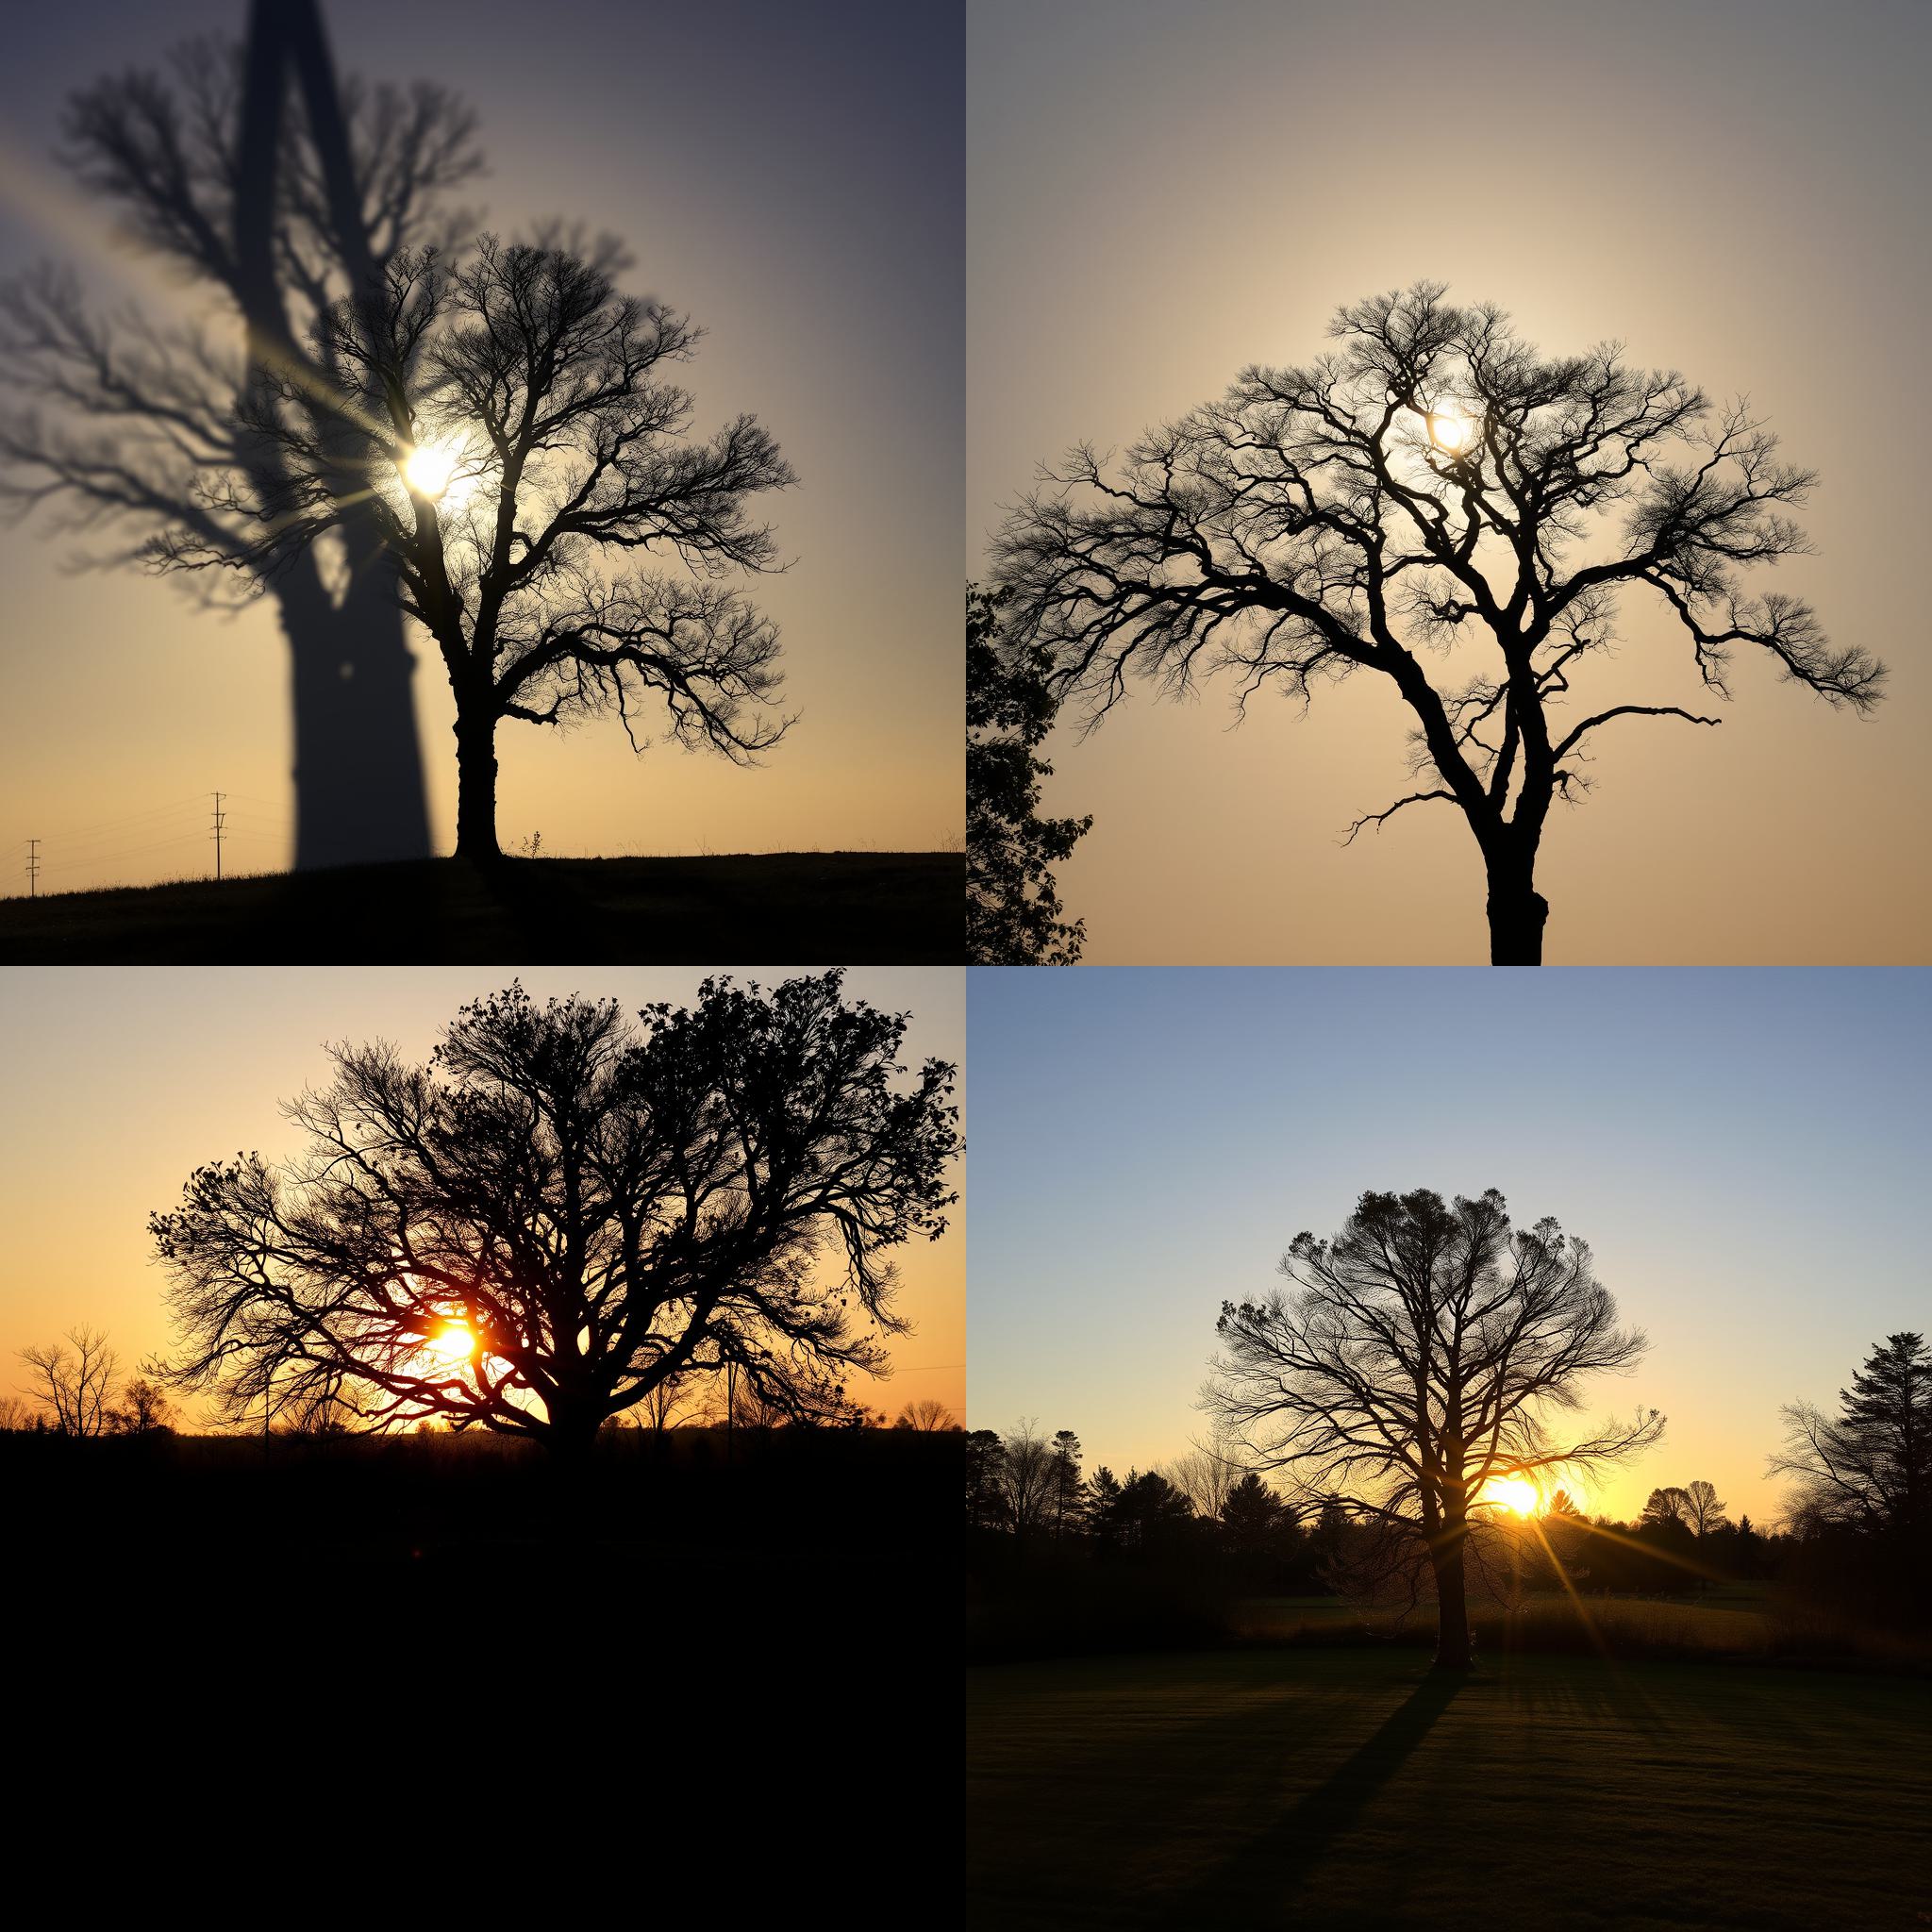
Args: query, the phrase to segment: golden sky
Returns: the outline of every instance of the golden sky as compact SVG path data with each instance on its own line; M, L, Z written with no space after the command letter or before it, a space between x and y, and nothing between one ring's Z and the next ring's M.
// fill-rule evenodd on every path
M860 6L832 24L773 3L741 13L734 30L657 10L596 8L597 61L558 7L537 37L508 0L399 8L373 0L328 0L324 9L341 72L454 87L477 110L490 174L467 194L505 234L555 214L625 241L638 263L623 285L689 311L708 336L683 375L702 434L747 410L771 428L800 484L765 501L791 570L746 585L783 631L784 707L804 719L756 771L659 746L636 758L613 719L562 734L508 722L499 734L499 834L508 849L540 831L545 852L568 855L957 847L963 825L962 688L956 541L961 510L960 69L957 23L884 26ZM206 792L229 792L228 870L286 864L291 823L286 651L269 604L229 622L198 613L176 588L133 574L71 575L62 567L76 544L0 525L0 892L25 890L25 839L41 838L44 891L181 875L212 867ZM181 0L162 9L113 0L46 20L10 47L0 87L0 275L46 258L78 260L104 300L155 299L156 271L108 257L50 158L65 94L108 72L149 66L185 36L239 31L242 0ZM450 850L455 820L454 714L440 659L419 637L415 689L435 836Z
M1927 841L1932 832L1932 687L1920 557L1928 504L1910 394L1932 285L1924 238L1925 10L1883 5L1592 5L1492 0L1451 8L1397 0L1321 8L1226 0L1198 8L981 0L969 18L968 572L983 573L986 538L1039 464L1083 439L1107 451L1222 392L1245 364L1309 361L1338 304L1433 275L1457 299L1497 301L1545 351L1568 354L1619 337L1634 363L1678 368L1718 399L1744 391L1822 482L1803 520L1817 550L1752 581L1811 598L1836 640L1864 642L1894 667L1890 699L1862 723L1740 658L1721 730L1627 719L1599 734L1593 795L1551 816L1541 864L1549 963L1917 962L1932 954ZM1059 877L1070 912L1087 918L1089 962L1447 963L1486 958L1481 863L1458 813L1432 805L1341 849L1346 825L1407 791L1407 710L1379 679L1318 688L1311 711L1264 698L1237 731L1224 685L1181 706L1137 695L1085 741L1056 734L1048 808L1096 819ZM1705 708L1682 641L1635 594L1624 601L1619 658L1591 671L1591 695Z
M420 1059L462 1003L519 979L537 999L575 992L619 999L628 1013L658 998L688 1003L705 974L699 969L492 968L8 970L0 978L0 1022L9 1041L6 1107L0 1109L0 1388L14 1392L25 1381L15 1352L85 1324L107 1330L126 1372L171 1341L145 1221L152 1210L173 1208L195 1166L248 1149L274 1159L296 1152L303 1138L279 1116L278 1103L328 1077L325 1042L385 1038ZM901 1250L902 1310L914 1331L890 1344L894 1372L888 1381L855 1376L850 1393L892 1417L908 1401L932 1396L963 1413L965 1346L963 1226L957 1209L945 1236ZM939 969L854 969L846 994L911 1017L904 1054L909 1067L933 1055L963 1067L963 975ZM735 974L771 986L792 970L771 966Z

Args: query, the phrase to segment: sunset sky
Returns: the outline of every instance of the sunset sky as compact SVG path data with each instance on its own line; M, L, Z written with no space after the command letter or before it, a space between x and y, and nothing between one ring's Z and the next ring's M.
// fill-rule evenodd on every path
M1925 852L1932 823L1932 685L1919 556L1928 500L1902 372L1918 366L1932 275L1922 239L1929 135L1922 96L1932 14L1902 0L1823 8L1786 0L1595 6L1570 0L1368 0L1341 8L1233 0L1180 9L1147 0L977 0L969 16L968 573L984 573L987 538L1040 464L1084 439L1105 451L1220 395L1245 364L1311 360L1337 305L1433 275L1457 299L1496 301L1552 355L1622 338L1634 363L1678 368L1718 400L1743 391L1823 481L1802 517L1817 551L1755 581L1812 598L1835 639L1867 644L1894 666L1890 698L1865 723L1740 659L1721 731L1630 720L1601 734L1592 797L1551 817L1541 864L1550 963L1917 962L1932 943ZM1481 863L1458 813L1430 807L1341 850L1344 827L1407 791L1407 711L1380 678L1320 689L1306 719L1290 699L1260 700L1238 732L1224 684L1180 707L1138 694L1083 743L1058 734L1048 808L1096 819L1059 877L1070 911L1088 920L1088 962L1471 962L1485 957ZM1624 601L1619 658L1592 668L1590 694L1700 707L1688 652L1642 594Z
M171 1341L146 1224L150 1211L174 1208L193 1168L243 1149L284 1158L304 1144L277 1107L330 1075L325 1042L388 1038L409 1058L424 1058L462 1003L520 979L531 995L617 997L628 1013L658 998L688 1003L705 974L697 969L86 969L59 972L13 967L5 976L5 1012L10 1042L6 1108L0 1109L0 1389L15 1392L25 1378L15 1353L84 1323L106 1329L126 1370ZM895 1372L887 1382L855 1376L851 1393L891 1417L908 1401L934 1396L959 1413L965 1390L964 1238L958 1215L944 1237L902 1249L903 1311L915 1332L890 1344ZM912 1015L904 1054L909 1067L933 1055L963 1065L963 994L958 971L857 969L847 976L847 995ZM794 970L772 966L735 975L773 985Z
M1519 1225L1549 1215L1591 1244L1597 1274L1652 1344L1637 1372L1586 1389L1586 1416L1654 1406L1669 1417L1664 1443L1591 1496L1591 1509L1634 1516L1652 1487L1709 1478L1731 1508L1764 1524L1779 1514L1778 1488L1762 1474L1783 1404L1805 1398L1825 1407L1887 1334L1928 1325L1924 1178L1932 1168L1932 989L1923 972L1756 971L1496 973L1471 971L974 973L968 991L974 1095L969 1234L972 1253L970 1425L1008 1430L1024 1418L1080 1436L1088 1468L1158 1465L1185 1450L1206 1420L1193 1409L1223 1300L1266 1295L1296 1233L1336 1234L1363 1190L1503 1192Z
M541 832L545 852L608 854L957 846L962 825L961 673L957 538L962 508L961 78L958 15L879 1L824 11L757 0L682 10L558 0L532 33L530 8L500 0L401 7L377 0L323 0L340 72L451 86L477 111L489 175L465 195L506 235L552 214L616 234L637 258L625 286L689 311L708 335L684 374L702 432L749 410L770 426L801 482L769 502L789 572L749 587L783 629L786 706L804 721L756 772L659 747L635 759L613 720L561 735L514 724L499 732L499 830L507 847ZM285 646L266 604L229 624L198 613L175 589L131 573L73 576L61 568L75 543L0 525L0 893L25 890L25 839L41 838L44 891L177 875L208 866L207 792L229 792L228 870L286 864L291 818ZM153 263L126 263L51 158L67 93L107 74L156 66L169 47L198 33L239 34L245 0L91 1L11 23L0 84L0 277L47 258L75 262L107 303L171 301ZM446 852L454 839L453 713L440 660L419 639L416 702L436 833Z

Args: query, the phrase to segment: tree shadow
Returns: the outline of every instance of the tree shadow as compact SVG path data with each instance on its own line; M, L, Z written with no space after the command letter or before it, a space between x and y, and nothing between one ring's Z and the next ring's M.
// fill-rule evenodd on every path
M1216 1923L1223 1914L1288 1905L1305 1878L1345 1836L1373 1799L1394 1777L1467 1681L1459 1675L1431 1671L1371 1735L1319 1785L1293 1803L1239 1852L1167 1905L1155 1923L1174 1930Z
M252 0L243 42L197 39L176 49L162 72L108 75L72 95L61 162L88 195L109 206L130 235L242 326L242 343L129 304L110 315L90 308L74 268L44 265L0 287L0 502L22 513L42 508L49 533L111 533L110 543L74 561L99 567L150 564L165 532L191 530L232 565L201 590L203 608L232 612L260 592L275 608L289 652L297 869L425 858L432 852L412 684L414 661L366 490L346 505L337 550L282 560L273 572L246 566L247 526L217 506L208 485L229 468L287 487L276 452L236 421L236 405L268 369L301 369L311 394L327 395L338 377L297 347L322 304L365 286L378 267L410 246L456 241L474 220L441 197L481 172L473 115L447 89L338 81L316 0Z

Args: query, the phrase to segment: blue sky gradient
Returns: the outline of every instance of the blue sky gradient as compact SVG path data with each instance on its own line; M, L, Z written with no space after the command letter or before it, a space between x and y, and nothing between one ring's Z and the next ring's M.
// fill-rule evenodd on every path
M1362 1190L1502 1191L1519 1222L1552 1215L1593 1245L1599 1274L1653 1343L1639 1372L1586 1392L1592 1412L1656 1405L1671 1418L1663 1446L1604 1489L1598 1507L1634 1512L1652 1485L1707 1476L1736 1511L1774 1515L1778 1492L1761 1474L1785 1401L1830 1402L1874 1342L1900 1327L1932 1325L1921 1204L1932 1149L1925 1102L1932 1059L1932 976L1918 970L1102 970L1066 973L982 970L969 974L969 1422L1005 1429L1023 1417L1079 1433L1091 1466L1159 1463L1186 1448L1221 1301L1269 1291L1280 1254L1298 1231L1336 1232Z

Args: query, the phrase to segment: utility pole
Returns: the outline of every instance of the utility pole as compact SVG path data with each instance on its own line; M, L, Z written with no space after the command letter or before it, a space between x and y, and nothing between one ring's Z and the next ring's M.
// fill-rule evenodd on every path
M215 844L216 863L215 878L218 883L222 877L221 845L223 829L226 814L221 809L225 794L216 791L212 795L214 802L212 837Z
M37 897L37 880L41 863L38 858L39 839L29 839L29 856L27 863L27 874L29 880L30 897Z

